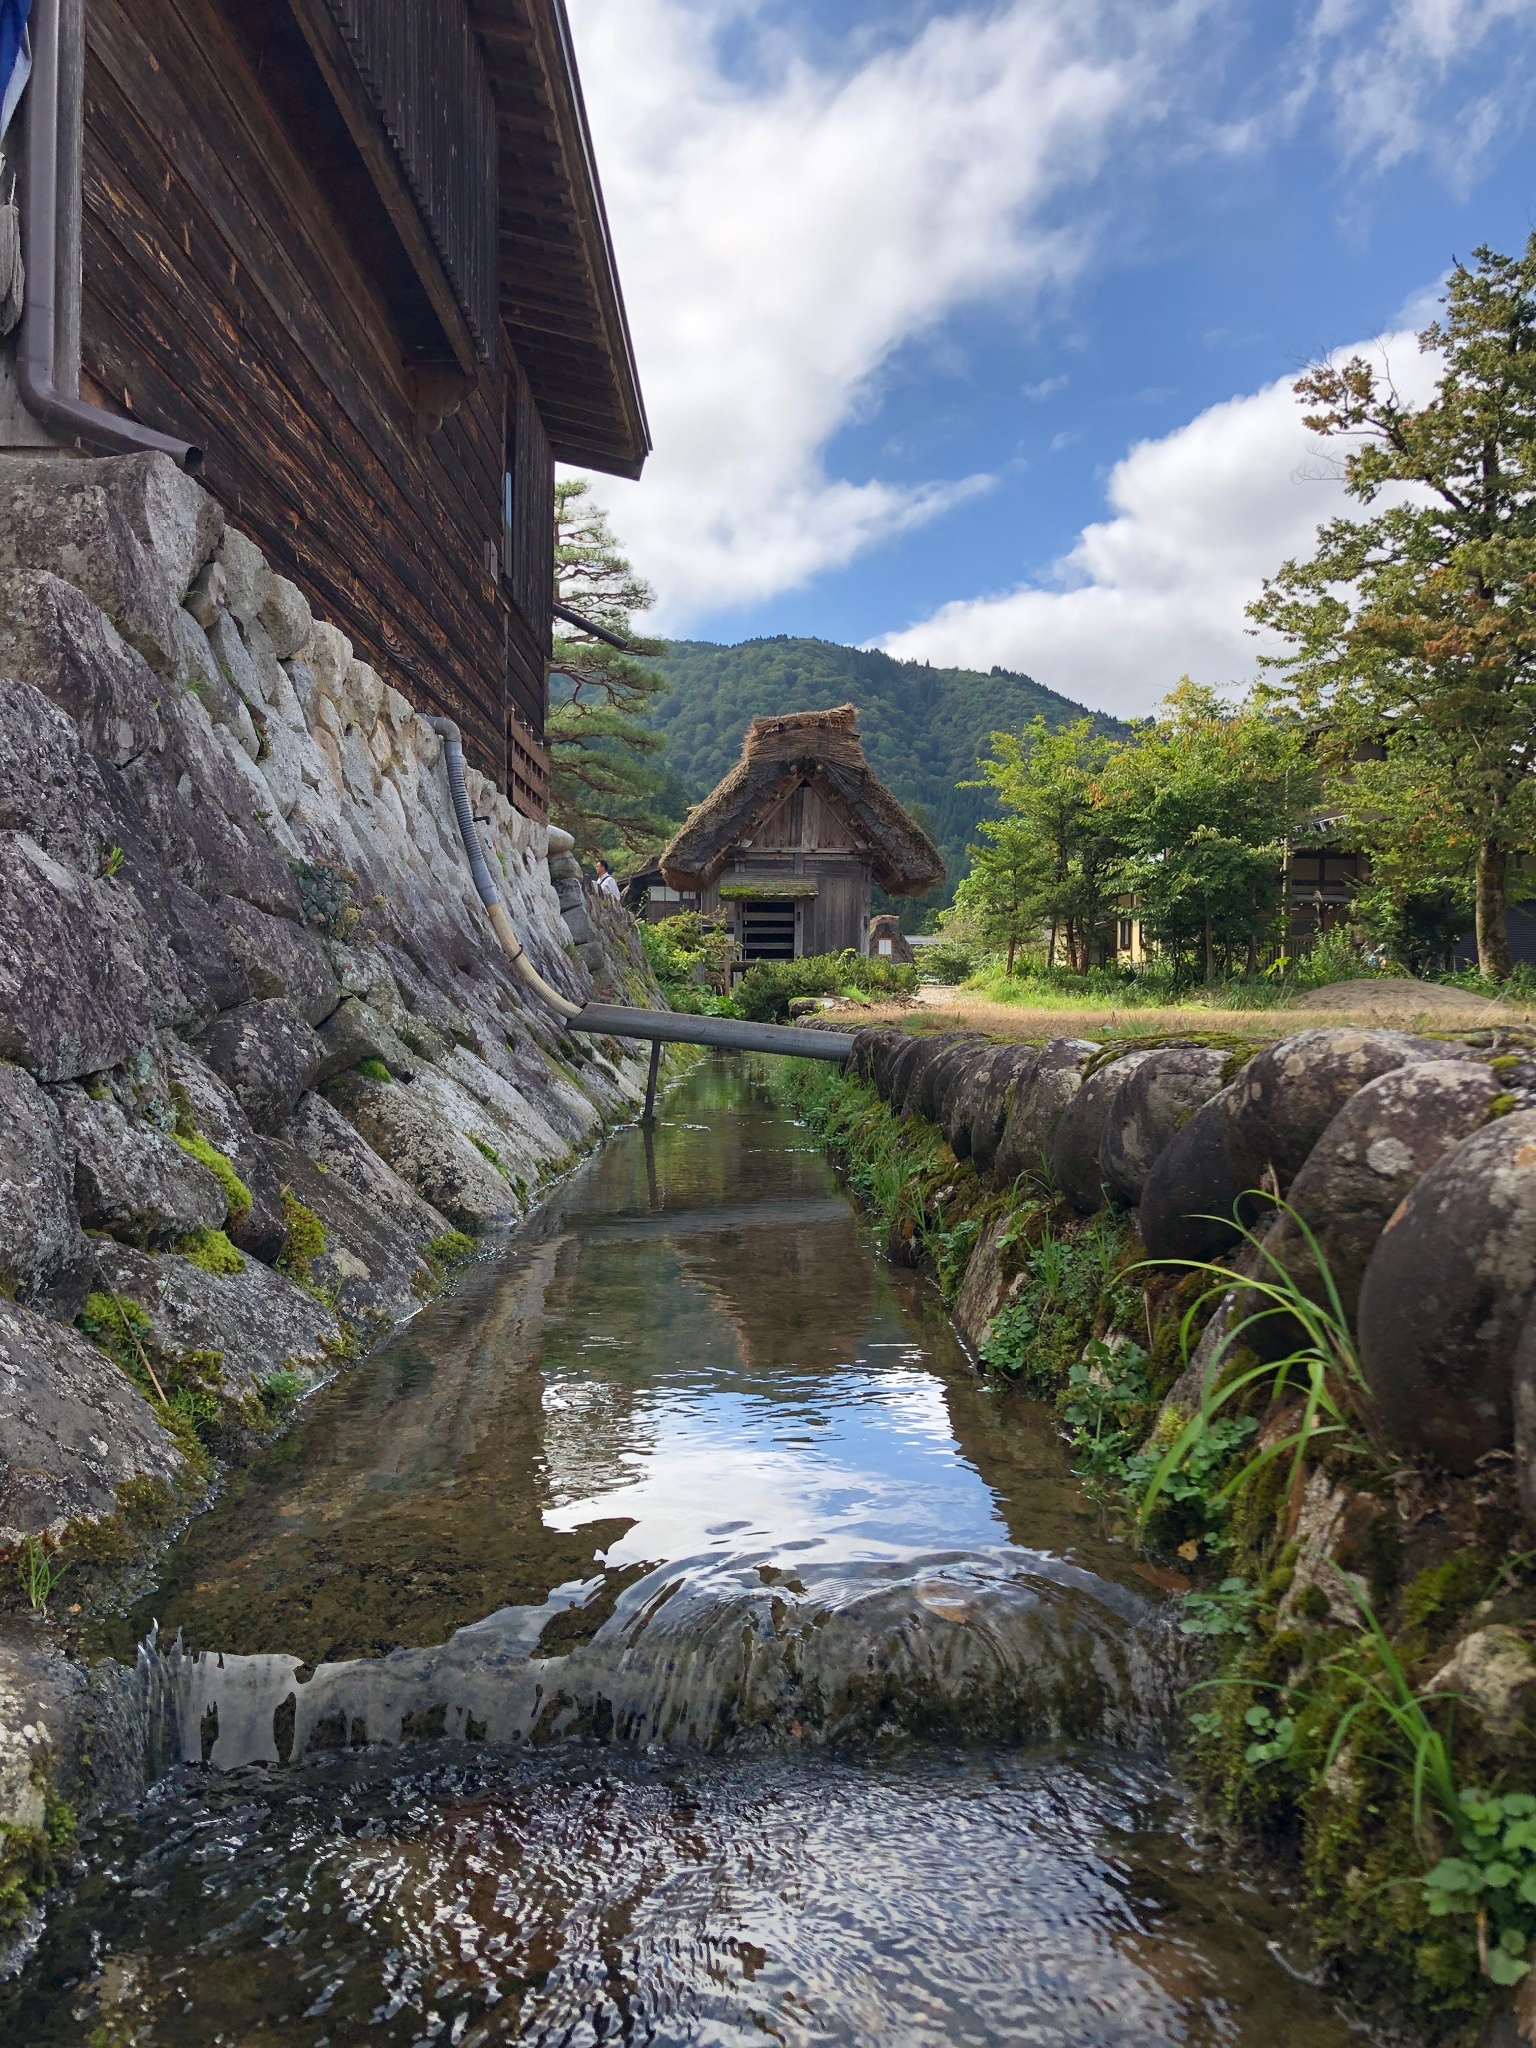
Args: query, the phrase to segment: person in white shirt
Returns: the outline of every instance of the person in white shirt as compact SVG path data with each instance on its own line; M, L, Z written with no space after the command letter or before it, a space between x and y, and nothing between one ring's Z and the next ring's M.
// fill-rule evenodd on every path
M617 903L621 900L621 891L619 883L603 858L597 857L595 861L598 893Z

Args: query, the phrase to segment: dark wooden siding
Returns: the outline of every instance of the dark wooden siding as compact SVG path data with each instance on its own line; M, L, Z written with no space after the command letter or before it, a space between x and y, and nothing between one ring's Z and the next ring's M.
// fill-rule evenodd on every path
M459 718L476 765L507 784L508 666L518 668L517 713L542 737L542 650L536 625L515 616L499 575L507 414L503 378L486 372L440 431L419 431L413 389L381 291L358 257L366 242L334 215L331 190L262 92L251 48L211 0L93 0L88 12L85 154L83 364L102 401L197 441L206 451L205 479L230 516L412 702ZM233 17L249 25L261 11L254 4Z
M494 361L499 320L496 112L480 53L461 0L325 0L394 147L433 242L457 294L483 360Z

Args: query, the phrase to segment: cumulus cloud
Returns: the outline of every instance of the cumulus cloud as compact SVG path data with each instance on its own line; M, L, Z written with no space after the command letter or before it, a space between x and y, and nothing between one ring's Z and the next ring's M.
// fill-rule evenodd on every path
M936 329L960 305L1006 292L1017 309L1076 276L1091 246L1091 230L1050 219L1051 201L1092 181L1111 147L1163 112L1171 59L1211 0L1018 0L930 17L908 40L873 49L840 70L816 67L777 45L742 0L573 0L571 14L657 447L641 486L600 485L628 546L661 589L660 627L703 608L762 599L845 563L871 545L932 519L988 486L985 476L912 485L829 476L821 451L839 428L877 405L879 375L898 348ZM728 74L716 39L724 27L759 38L751 77Z
M1209 408L1177 431L1134 447L1112 470L1106 492L1112 516L1085 528L1046 582L945 605L930 617L878 643L897 657L984 669L996 665L1021 672L1085 704L1126 716L1149 713L1185 672L1216 685L1250 681L1263 645L1247 632L1244 607L1283 559L1308 553L1319 522L1353 506L1337 477L1337 458L1305 430L1289 377ZM1419 354L1412 332L1339 351L1383 361L1404 397L1421 403L1432 387L1435 363Z

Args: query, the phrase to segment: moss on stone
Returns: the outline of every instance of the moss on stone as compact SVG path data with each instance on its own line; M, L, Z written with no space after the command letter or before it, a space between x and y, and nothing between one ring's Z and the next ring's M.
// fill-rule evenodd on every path
M176 1142L186 1154L211 1171L220 1183L229 1210L229 1219L238 1225L251 1212L253 1200L250 1190L241 1178L230 1159L198 1131L186 1132L180 1126L180 1110L178 1104L178 1128L174 1134Z
M211 1274L232 1275L244 1272L247 1260L222 1229L201 1227L179 1239L176 1248L179 1254L190 1263Z
M392 1079L389 1069L382 1059L375 1056L369 1056L356 1063L355 1072L380 1083L390 1083Z
M277 1262L279 1269L303 1285L310 1280L312 1261L324 1255L327 1248L325 1228L317 1214L299 1200L286 1184L281 1190L282 1213L287 1235L284 1249Z

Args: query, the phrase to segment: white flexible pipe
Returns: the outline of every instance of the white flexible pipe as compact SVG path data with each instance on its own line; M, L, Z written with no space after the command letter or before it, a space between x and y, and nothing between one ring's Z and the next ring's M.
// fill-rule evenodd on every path
M434 717L428 721L444 741L444 757L452 801L474 884L493 929L517 976L553 1009L567 1020L577 1017L585 1006L560 994L537 971L522 944L500 900L483 853L465 785L462 737L458 726L448 718Z

